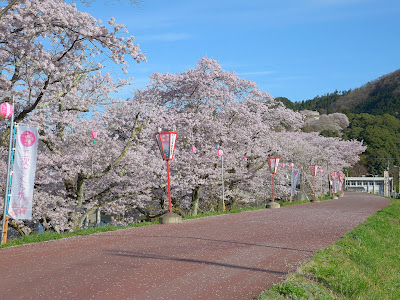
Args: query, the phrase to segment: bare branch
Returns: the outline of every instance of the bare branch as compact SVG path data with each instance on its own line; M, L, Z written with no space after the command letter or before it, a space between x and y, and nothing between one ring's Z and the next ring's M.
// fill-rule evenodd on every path
M0 11L0 19L16 4L19 0L13 0L11 1L10 2L10 3Z
M141 130L147 123L147 121L143 122L140 126L136 127L138 122L139 117L141 112L138 112L136 116L131 135L126 145L121 153L119 157L118 157L109 165L101 172L96 174L81 174L81 176L85 179L89 179L100 178L104 176L110 172L123 158L126 154L134 138Z

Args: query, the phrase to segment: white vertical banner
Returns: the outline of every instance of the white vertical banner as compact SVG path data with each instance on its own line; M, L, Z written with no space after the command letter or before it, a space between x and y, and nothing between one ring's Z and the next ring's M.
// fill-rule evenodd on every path
M300 170L298 169L292 169L291 192L291 196L293 197L295 195L296 187L298 179L300 172Z
M13 169L11 190L11 194L8 213L9 216L15 219L32 219L32 203L34 183L35 173L36 169L37 149L39 138L38 132L36 128L25 125L18 125L15 143L15 153L13 165Z

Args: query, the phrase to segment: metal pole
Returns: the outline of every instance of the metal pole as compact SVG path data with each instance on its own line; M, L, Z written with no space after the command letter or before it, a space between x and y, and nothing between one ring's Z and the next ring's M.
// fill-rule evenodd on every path
M222 169L221 167L222 171L222 196L223 206L223 210L225 213L225 209L224 194L224 172L223 157L224 156L222 153L221 157L222 161L221 165Z
M12 165L11 167L12 151L13 151L12 147L14 135L14 111L11 117L10 132L9 145L7 170L7 174L4 201L3 213L2 232L2 244L5 244L7 240L8 218L7 214L8 212L8 199L10 191L10 179L11 171ZM12 106L14 110L14 97L12 94Z
M167 169L168 185L168 190L169 206L169 211L171 214L172 210L171 198L170 183L170 177L169 166L169 162L168 160L166 161L167 165Z
M313 176L313 180L314 194L314 201L316 201L316 191L315 180L315 176Z
M274 173L272 173L272 201L274 204Z

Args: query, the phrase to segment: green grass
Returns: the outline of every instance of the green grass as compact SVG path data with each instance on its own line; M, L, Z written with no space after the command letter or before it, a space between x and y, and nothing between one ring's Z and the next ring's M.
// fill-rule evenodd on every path
M308 203L312 202L308 200L305 200L301 201L291 201L293 202L285 201L279 201L280 206L286 206L300 204L304 203ZM333 199L328 195L330 194L327 194L322 197L323 198L319 197L317 198L321 201L323 201Z
M79 229L72 232L56 233L58 232L45 232L41 234L36 234L26 235L22 237L12 239L8 239L7 243L4 245L0 245L0 249L2 248L32 243L36 243L40 242L60 239L70 237L77 236L86 235L103 232L114 231L127 228L134 227L138 227L159 224L159 221L149 222L134 223L130 225L126 226L115 226L109 225L98 227L90 227L86 229ZM195 216L183 218L186 219L192 219L211 216L219 215L224 214L239 213L245 211L249 211L253 210L264 209L266 206L260 206L256 207L248 207L224 212L220 211L209 212Z
M302 201L295 201L289 202L283 201L279 201L279 203L281 207L286 206L294 205L299 204L306 203L310 203L310 201L306 200Z
M7 243L3 245L0 245L0 249L2 248L20 245L40 242L60 239L64 238L91 234L103 232L114 231L127 228L134 227L138 227L156 224L160 222L143 222L139 223L135 223L127 226L117 226L107 225L99 227L90 227L86 229L79 229L72 232L56 233L58 232L45 232L41 234L36 234L26 235L22 237L12 239L8 239Z
M400 299L400 200L392 199L392 204L369 217L366 222L360 225L352 231L344 235L344 237L327 248L316 253L310 261L300 267L297 272L289 275L285 281L274 286L262 294L258 299L374 299Z
M232 210L226 210L225 212L221 211L215 211L204 213L197 214L196 216L190 216L182 218L185 220L201 218L204 217L214 216L226 214L238 213L246 211L250 211L262 209L266 209L264 205L261 206L253 207L240 208Z

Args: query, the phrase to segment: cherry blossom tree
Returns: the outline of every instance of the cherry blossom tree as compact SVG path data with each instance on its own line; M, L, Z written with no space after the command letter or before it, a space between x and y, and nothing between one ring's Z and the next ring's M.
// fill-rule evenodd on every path
M346 115L341 113L334 113L332 114L327 114L319 115L316 117L312 117L307 119L303 129L310 132L318 132L323 135L331 134L337 136L341 137L343 133L342 131L349 126L349 121Z
M39 170L37 188L37 195L42 198L38 206L42 208L54 205L52 213L65 207L72 207L77 204L57 205L71 197L68 178L61 176L62 180L56 176L56 168L62 164L62 159L74 152L74 134L82 133L83 127L88 116L105 105L112 105L115 101L111 95L130 82L127 80L114 80L107 74L99 73L103 67L98 61L110 60L117 64L127 73L128 60L139 62L146 61L138 46L134 44L134 36L126 36L127 31L124 25L116 24L112 17L106 26L88 14L80 12L73 6L60 1L43 0L39 1L31 0L18 2L7 8L0 20L0 90L13 90L16 99L15 110L15 121L28 123L40 129L41 140L39 158ZM1 143L3 147L7 142L7 122L1 122ZM69 219L70 214L63 211L58 214L60 224ZM75 195L77 202L83 205L83 199L80 190L76 188ZM52 186L58 186L64 184L66 188L56 195ZM132 142L129 134L124 146ZM41 181L41 172L46 175L46 181ZM117 161L123 153L111 157ZM133 134L141 125L130 129ZM76 154L79 158L79 150L75 147ZM72 181L82 179L73 177ZM44 191L47 184L48 192ZM121 151L126 150L122 146ZM79 186L75 181L75 187Z
M217 61L207 58L202 58L197 64L195 68L175 75L169 74L152 74L152 85L143 93L157 100L161 105L165 105L171 113L168 123L179 131L178 140L182 140L182 144L178 143L178 150L176 156L176 162L172 166L176 171L176 179L172 182L178 182L182 197L189 195L191 199L190 214L196 214L201 191L208 190L210 194L215 194L215 189L219 187L221 170L216 154L215 145L219 145L223 149L227 168L225 180L227 185L227 196L233 204L233 199L244 198L243 193L244 186L257 186L258 177L254 175L265 165L268 154L279 151L275 145L272 136L277 132L289 130L299 130L303 124L301 115L285 108L259 89L255 83L237 77L235 73L223 70ZM242 158L249 157L246 164ZM258 191L261 189L254 188L250 191ZM189 150L194 146L196 151Z
M270 176L266 157L278 155L282 160L306 165L310 162L329 165L339 169L357 162L357 155L364 150L361 143L352 141L344 142L337 138L325 138L315 133L300 132L304 122L302 115L287 109L268 94L261 91L255 83L238 77L235 73L226 71L214 59L202 58L194 68L178 74L153 74L150 86L143 90L138 90L132 99L116 99L112 96L130 81L115 80L108 75L100 73L102 66L95 63L95 58L107 56L127 70L126 55L138 61L145 59L131 37L125 38L117 34L123 27L111 19L109 25L115 28L112 33L89 15L81 14L61 1L44 1L41 8L38 1L25 1L25 5L13 8L14 14L7 14L0 20L0 26L6 30L1 33L0 63L4 70L0 77L0 86L4 89L14 88L17 95L16 119L39 127L41 136L35 194L34 218L41 221L46 228L72 230L81 226L88 215L99 209L111 215L123 215L123 222L131 222L138 211L150 219L164 213L166 198L166 172L154 139L154 132L159 128L178 131L178 141L174 160L171 164L171 177L174 211L183 214L196 215L199 209L206 210L218 209L221 189L221 165L216 153L215 144L224 150L226 198L230 209L239 204L266 200L270 194ZM277 197L288 195L287 170L277 173ZM97 143L92 143L90 131L98 131ZM3 139L7 136L6 123L2 123ZM56 7L65 9L61 15L56 12Z
M61 1L43 0L39 1L33 0L13 7L0 21L0 50L1 54L0 63L2 72L0 78L0 90L13 90L17 97L16 122L23 121L35 108L44 108L50 105L59 105L64 110L69 100L68 96L84 79L103 67L98 61L108 58L120 65L125 72L128 68L127 55L137 62L145 60L138 46L133 43L135 37L131 36L126 37L119 33L126 29L124 25L116 24L112 17L109 22L112 32L88 14L79 12L74 6L68 5ZM86 107L81 107L75 102L76 106L69 105L68 110L84 111Z

